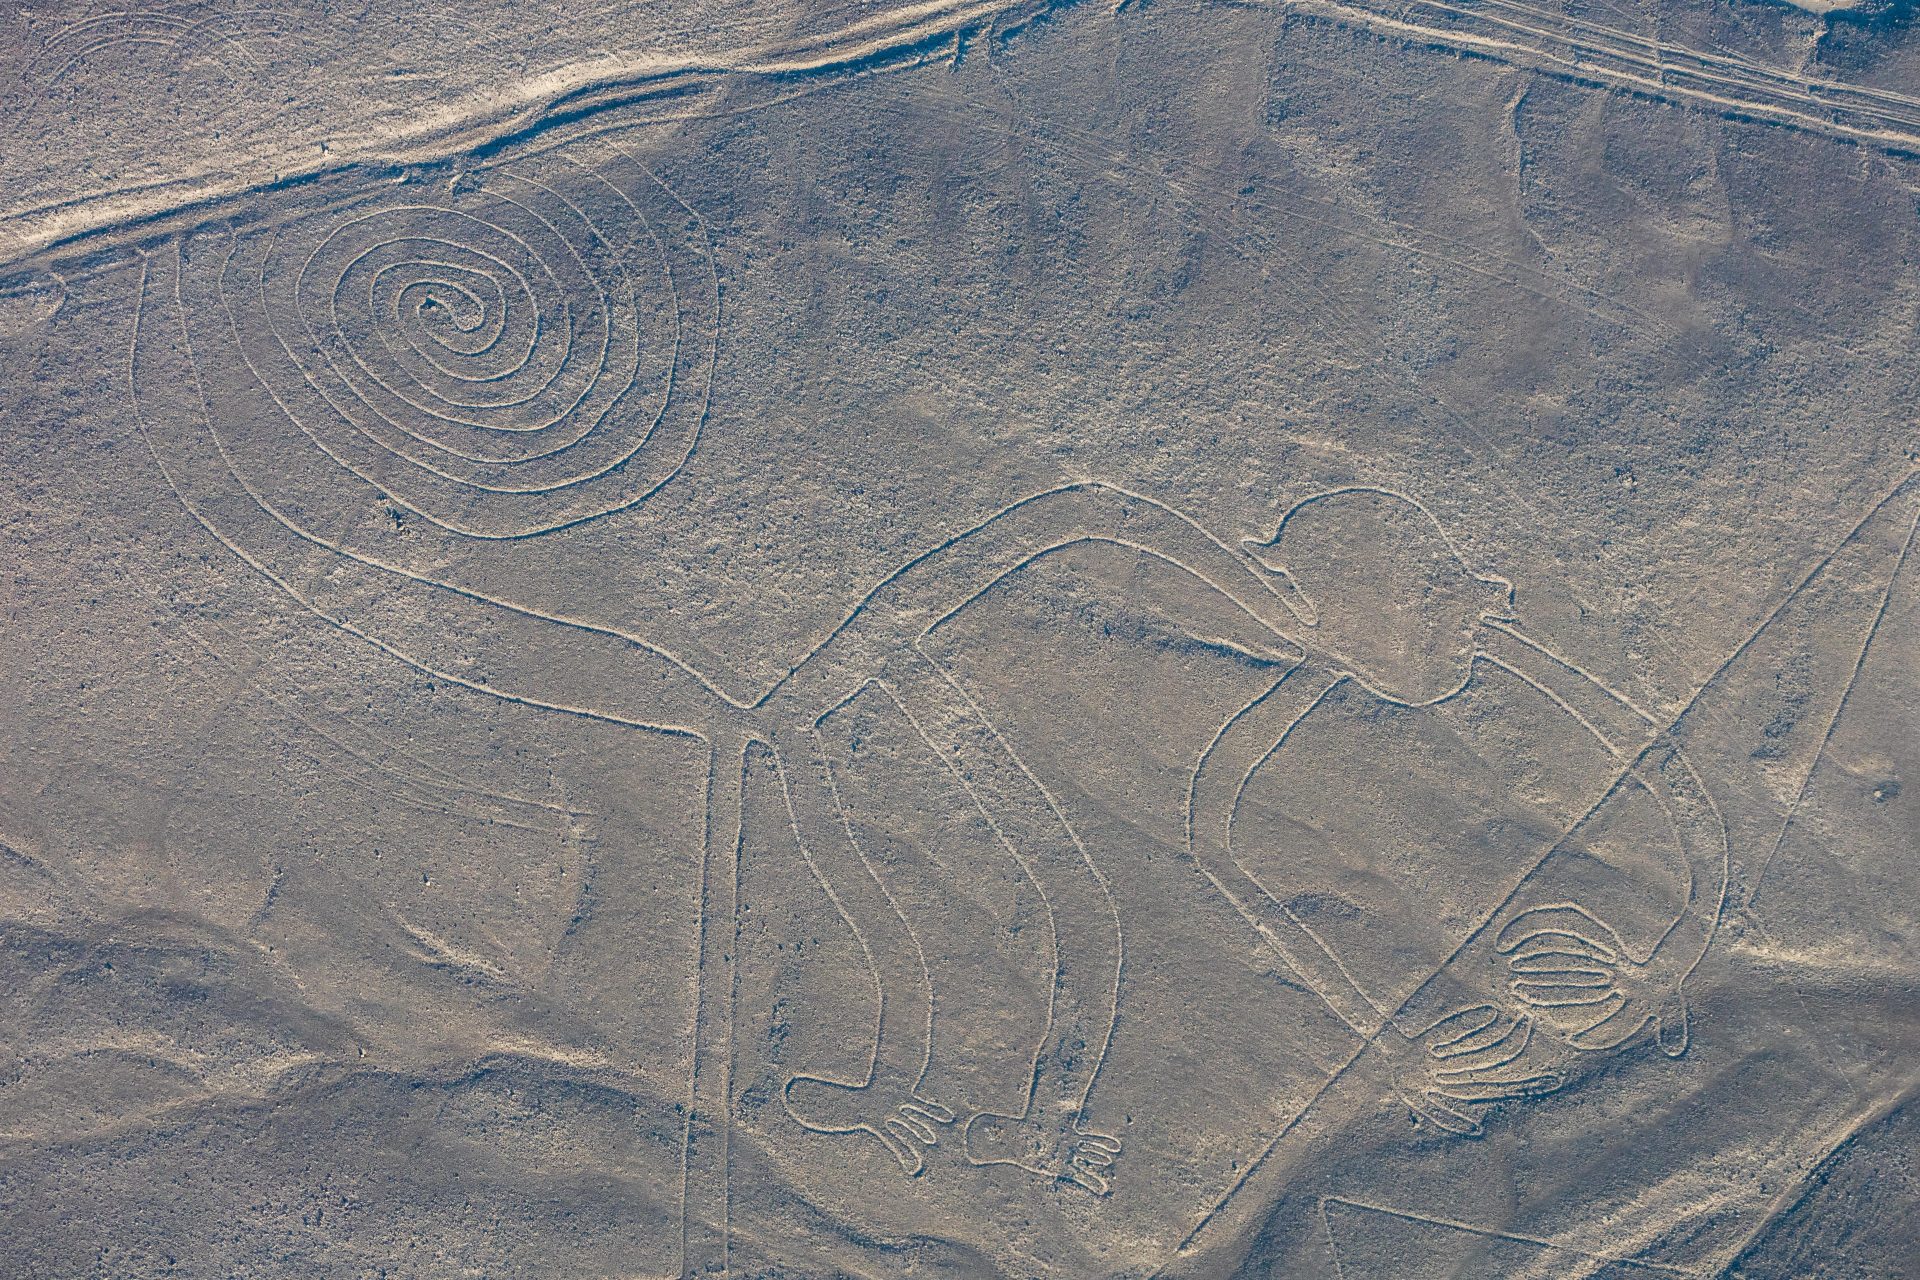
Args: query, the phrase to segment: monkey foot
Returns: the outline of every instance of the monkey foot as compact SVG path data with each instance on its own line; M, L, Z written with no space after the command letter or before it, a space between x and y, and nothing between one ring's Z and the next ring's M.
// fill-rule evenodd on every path
M1031 1110L1024 1118L981 1112L970 1118L964 1130L964 1146L969 1162L976 1165L1012 1165L1046 1180L1070 1182L1096 1195L1106 1195L1121 1143L1116 1136L1082 1129L1074 1118L1050 1119Z
M916 1095L909 1083L877 1076L860 1086L818 1077L797 1074L789 1078L784 1092L787 1111L801 1126L815 1132L835 1134L865 1133L882 1143L908 1176L917 1176L924 1168L923 1151L938 1144L939 1129L952 1123L955 1114L946 1107Z

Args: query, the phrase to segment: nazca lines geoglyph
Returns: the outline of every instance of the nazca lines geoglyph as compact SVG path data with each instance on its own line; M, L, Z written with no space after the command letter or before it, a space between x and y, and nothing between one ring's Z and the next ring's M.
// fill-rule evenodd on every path
M609 148L590 167L560 160L539 169L489 171L463 199L398 187L280 224L200 233L180 247L180 299L201 340L221 349L222 376L257 383L325 459L371 485L400 507L458 536L491 540L533 536L634 505L676 472L693 450L705 412L718 312L717 284L702 223L633 158Z
M218 66L232 59L257 69L262 61L248 45L249 38L284 39L301 25L298 15L262 6L212 11L199 16L156 9L115 11L93 15L68 24L48 37L23 70L24 79L42 86L54 85L94 55L118 47L147 47L167 50L178 61L209 54Z
M393 182L283 207L282 216L207 226L147 254L129 370L139 425L170 486L197 521L278 590L330 625L449 683L533 705L640 726L642 720L495 688L477 657L490 643L534 653L555 623L465 589L435 569L481 547L501 548L633 506L676 474L693 452L705 418L719 325L719 283L704 222L636 159L614 145L479 171L442 187ZM696 1089L693 1126L710 1126L724 1096L709 1078ZM689 1156L688 1197L711 1196ZM453 624L430 645L420 641L435 614ZM724 1199L690 1214L724 1223ZM488 626L499 615L526 625L510 635ZM712 1026L711 995L702 983L702 1027Z
M873 1054L863 1080L790 1077L787 1107L809 1129L877 1138L909 1171L960 1115L966 1156L1103 1191L1119 1149L1086 1115L1111 1032L1124 959L1114 904L1093 858L1005 738L919 643L942 622L1021 567L1065 546L1101 541L1163 560L1212 588L1242 647L1296 671L1306 622L1285 601L1282 579L1169 507L1102 482L1073 483L1019 500L913 558L883 579L768 689L739 694L656 639L490 594L450 566L634 506L680 471L699 442L718 342L719 286L703 221L629 153L604 145L478 169L446 190L392 183L198 231L146 254L129 373L139 426L176 497L208 533L308 614L432 678L525 707L686 739L707 753L709 789L700 890L683 1227L683 1272L727 1267L732 974L742 796L751 751L772 761L797 846L863 949L876 979ZM913 929L854 840L840 804L822 722L870 687L893 701L1036 886L1049 910L1056 978L1023 1109L1002 1115L920 1096L933 1046L934 984ZM1596 927L1561 913L1524 935L1555 947L1530 960L1568 990L1630 972ZM1726 883L1724 842L1689 893L1705 949ZM1667 798L1703 810L1684 759L1626 752L1621 776L1676 770ZM1261 927L1266 907L1222 844L1216 884ZM1334 981L1321 992L1372 1044L1388 1013L1341 1000ZM1249 751L1276 750L1291 715L1247 739ZM1185 1246L1265 1159L1263 1155L1192 1229ZM1539 977L1516 966L1522 998Z
M1278 6L1307 18L1357 28L1420 47L1450 49L1583 83L1909 154L1920 151L1920 98L1874 86L1812 77L1725 50L1693 48L1519 0L1416 0L1392 4L1377 0L1278 0Z
M1913 617L1920 589L1908 566L1920 531L1920 470L1910 471L1809 568L1684 700L1653 713L1496 618L1487 629L1491 643L1475 657L1545 694L1603 746L1617 770L1563 837L1572 840L1630 788L1640 788L1662 812L1685 869L1683 907L1660 934L1636 948L1581 904L1529 885L1548 868L1559 841L1542 851L1398 1007L1374 1003L1317 933L1243 866L1228 839L1250 772L1275 753L1332 687L1310 658L1228 721L1195 771L1190 802L1189 848L1200 867L1275 953L1357 1032L1358 1045L1191 1226L1178 1251L1186 1252L1291 1138L1308 1115L1370 1050L1381 1050L1412 1110L1459 1132L1479 1132L1478 1116L1453 1109L1453 1101L1487 1102L1551 1092L1561 1086L1558 1071L1523 1067L1532 1015L1570 1015L1560 1039L1575 1051L1613 1050L1646 1030L1670 1057L1688 1049L1686 983L1708 952L1729 902L1748 904L1788 835L1889 616ZM1492 1003L1403 1030L1395 1029L1429 982L1478 963L1506 972L1507 1016ZM1611 1223L1613 1233L1633 1239L1617 1262L1637 1248L1654 1249L1670 1223ZM1784 671L1799 669L1808 679L1783 732L1776 704ZM1425 1041L1426 1064L1394 1041ZM1781 744L1797 717L1809 732ZM1302 672L1313 677L1294 695L1286 691ZM1745 926L1765 934L1749 914Z
M876 982L874 1052L864 1081L794 1075L786 1099L795 1120L819 1132L870 1134L910 1170L960 1111L917 1094L932 1050L933 985L913 931L850 836L819 725L861 689L877 688L903 708L933 755L950 769L1050 908L1056 978L1023 1109L966 1111L963 1144L971 1164L1013 1166L1103 1191L1119 1146L1083 1116L1111 1034L1123 959L1113 902L1089 854L999 732L917 644L944 619L1031 561L1066 546L1103 541L1169 562L1213 588L1253 648L1293 625L1276 591L1248 559L1170 508L1102 483L1071 484L1017 501L896 569L770 688L739 696L654 639L486 593L447 567L635 505L682 468L697 442L715 352L719 293L702 222L630 156L610 146L593 155L484 169L471 190L426 196L409 183L298 208L277 221L209 226L145 255L129 372L138 425L174 495L209 534L306 613L430 677L518 705L697 742L709 763L686 1164L684 1270L726 1267L731 990L742 789L750 750L773 759L797 844L869 958Z

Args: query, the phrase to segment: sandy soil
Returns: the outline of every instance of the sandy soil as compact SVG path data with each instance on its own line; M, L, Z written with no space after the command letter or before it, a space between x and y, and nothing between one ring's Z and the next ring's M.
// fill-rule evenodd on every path
M1920 431L1920 54L1907 7L1336 0L698 4L300 0L263 7L27 1L0 17L0 1145L0 1277L674 1277L1900 1280L1912 1276L1919 1073Z

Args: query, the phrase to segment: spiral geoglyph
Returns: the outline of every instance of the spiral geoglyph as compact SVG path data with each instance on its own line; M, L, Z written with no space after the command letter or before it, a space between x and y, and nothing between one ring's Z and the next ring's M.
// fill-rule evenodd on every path
M213 430L233 436L228 462L262 446L262 413L296 428L260 462L292 504L355 477L391 503L455 534L488 539L529 537L633 506L671 477L689 456L705 415L718 317L717 282L703 224L656 177L625 152L605 146L591 156L545 156L438 184L392 183L278 218L230 224L193 235L179 248L179 310Z

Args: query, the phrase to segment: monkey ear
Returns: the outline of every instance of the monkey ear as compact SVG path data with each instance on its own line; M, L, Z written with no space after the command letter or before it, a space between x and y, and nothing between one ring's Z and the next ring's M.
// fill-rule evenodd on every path
M1317 626L1317 611L1291 574L1277 556L1277 548L1269 542L1249 538L1242 541L1243 550L1255 563L1265 579L1287 607L1307 626Z

